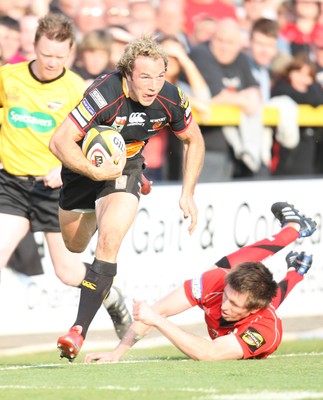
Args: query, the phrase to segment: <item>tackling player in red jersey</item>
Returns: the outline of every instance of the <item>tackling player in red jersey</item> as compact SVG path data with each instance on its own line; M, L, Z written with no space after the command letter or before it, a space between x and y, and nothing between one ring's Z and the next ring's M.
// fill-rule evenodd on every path
M311 266L312 258L303 252L299 254L291 252L287 256L288 271L286 277L277 284L273 279L273 275L261 261L273 255L300 237L312 236L316 229L316 222L300 214L291 204L280 202L272 205L272 212L282 225L281 231L275 235L242 248L218 261L211 269L205 272L198 278L185 281L183 285L160 300L152 307L142 302L134 302L133 315L135 320L119 344L112 352L94 353L88 354L85 358L86 363L94 361L100 363L120 360L133 345L154 327L164 335L180 350L192 359L208 361L223 360L236 360L252 358L260 359L265 358L276 350L282 340L282 322L276 314L276 310L296 284L303 280L305 274ZM199 306L205 312L205 320L211 340L188 333L167 319L168 316L176 315L195 306Z

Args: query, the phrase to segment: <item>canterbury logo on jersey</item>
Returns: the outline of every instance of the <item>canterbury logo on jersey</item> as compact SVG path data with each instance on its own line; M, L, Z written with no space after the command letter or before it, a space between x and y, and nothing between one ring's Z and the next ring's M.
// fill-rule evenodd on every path
M84 286L92 290L96 290L96 284L95 284L91 282L89 282L85 280L82 281L82 286Z
M33 129L38 132L47 132L51 130L56 127L56 123L55 119L51 116L47 114L40 112L34 112L32 113L28 110L24 108L20 107L15 107L10 109L8 114L9 122L16 128L29 128Z
M144 117L146 117L146 114L142 112L134 112L130 114L129 119L129 124L139 124L141 125L145 123L145 121Z
M134 156L139 153L145 144L144 140L139 142L135 142L126 144L126 154L127 158L130 158Z

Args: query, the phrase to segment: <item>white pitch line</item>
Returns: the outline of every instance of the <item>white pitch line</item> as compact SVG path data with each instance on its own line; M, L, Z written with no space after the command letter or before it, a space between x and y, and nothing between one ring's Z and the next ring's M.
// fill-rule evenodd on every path
M193 400L260 400L258 399L265 400L298 400L319 399L323 399L323 392L260 392L256 393L236 394L227 395L213 394L210 395L194 397Z
M216 389L194 388L174 388L169 390L172 392L188 392L195 395L194 400L260 400L258 399L267 400L295 400L318 399L323 399L323 392L312 392L308 391L300 392L273 392L265 391L252 393L228 394L218 394ZM85 390L89 389L93 390L112 391L120 391L139 392L143 389L140 387L128 387L107 385L109 386L93 387L81 386L73 387L69 387L69 390L80 389ZM67 387L61 386L37 386L15 385L0 385L0 389L30 390L41 389L48 390L65 391ZM162 392L168 392L168 389L157 389Z
M173 360L157 359L150 360L146 359L144 360L125 360L117 361L102 363L92 363L88 364L80 363L74 363L76 364L66 362L66 363L39 364L27 365L12 365L8 366L0 367L0 371L16 370L23 369L35 369L40 368L70 366L70 367L85 366L97 366L111 364L111 365L116 364L129 364L152 363L158 363L164 361L171 361ZM310 357L323 356L323 352L313 352L309 353L296 353L276 355L272 355L268 358L278 358L295 357L299 357L303 356ZM180 360L176 360L176 362L187 362L192 361L189 359L184 359Z
M0 371L14 370L25 369L32 369L52 367L57 367L68 366L72 367L83 366L97 366L111 364L130 364L135 363L133 364L142 363L156 363L164 361L168 361L164 359L157 359L149 360L145 359L147 360L131 360L117 361L102 363L92 363L88 364L80 363L68 363L70 362L62 363L43 364L23 365L14 365L2 367L0 367ZM190 360L182 359L184 360L175 360L178 362L186 362Z
M25 369L39 368L54 367L60 367L65 365L67 365L62 363L58 364L54 364L54 363L52 364L42 364L24 365L15 365L3 367L0 367L0 371L14 370Z
M277 358L294 357L311 356L322 356L323 354L323 352L313 352L309 353L299 353L281 354L274 354L268 357L271 358Z

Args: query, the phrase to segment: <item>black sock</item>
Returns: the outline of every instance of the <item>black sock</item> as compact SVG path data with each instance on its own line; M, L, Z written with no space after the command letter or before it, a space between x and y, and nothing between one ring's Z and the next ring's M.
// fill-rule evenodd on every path
M87 271L86 275L81 285L81 292L77 317L75 322L73 325L79 325L83 327L82 336L85 338L89 327L93 319L110 289L112 285L114 277L116 274L118 264L102 261L95 259L93 263Z
M85 276L87 274L90 269L92 265L92 264L85 262L83 262L83 263L86 268ZM83 281L76 287L80 288L82 287L82 283ZM85 277L84 278L85 280Z

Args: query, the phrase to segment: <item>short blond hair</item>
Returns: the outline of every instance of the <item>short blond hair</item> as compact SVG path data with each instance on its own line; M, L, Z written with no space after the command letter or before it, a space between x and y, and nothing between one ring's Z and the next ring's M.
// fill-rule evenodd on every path
M164 60L165 70L167 70L168 61L167 54L163 47L150 35L145 34L140 37L129 43L126 47L122 56L117 64L117 70L123 75L127 74L132 77L133 72L134 68L134 64L136 59L141 56L148 57L156 60L160 58Z

